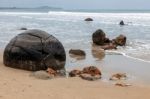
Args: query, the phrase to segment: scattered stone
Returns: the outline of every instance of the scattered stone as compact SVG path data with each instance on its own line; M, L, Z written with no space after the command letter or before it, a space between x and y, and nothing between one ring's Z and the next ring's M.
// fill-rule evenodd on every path
M57 70L57 75L55 76L64 77L66 76L66 70L64 69L60 69L62 70Z
M111 80L125 80L127 77L125 73L116 73L118 74L113 74L110 79Z
M120 25L125 25L124 21L122 19L119 24Z
M44 31L34 29L32 30L28 30L18 35L12 39L6 47L3 56L3 62L5 66L16 68L33 71L42 70L46 70L47 68L51 68L54 70L59 70L64 69L66 58L66 54L63 45L53 36L49 34Z
M36 78L46 80L54 78L54 75L51 75L46 72L46 71L40 70L42 71L37 71L31 74L31 76L35 77Z
M50 68L49 67L46 71L48 74L56 76L57 72L54 70Z
M81 74L80 77L85 80L92 81L98 80L101 79L101 75L94 75L88 74L84 73L86 74Z
M121 83L116 83L115 86L126 87L131 86L131 84Z
M18 30L27 30L27 28L23 27Z
M71 77L75 77L80 75L82 72L83 71L77 70L73 70L69 72L69 76Z
M118 35L120 36L116 37L116 39L114 39L116 45L123 46L125 46L126 42L126 36L122 35Z
M104 30L99 29L95 31L92 36L93 43L97 44L98 45L104 45L106 38L106 36L104 32L102 31Z
M85 56L86 54L83 50L77 49L72 49L69 51L69 55L70 54L81 56Z
M100 75L101 77L101 72L97 67L93 66L91 66L83 68L82 73L85 74L90 74L92 76Z
M83 21L93 21L93 19L91 18L87 18Z

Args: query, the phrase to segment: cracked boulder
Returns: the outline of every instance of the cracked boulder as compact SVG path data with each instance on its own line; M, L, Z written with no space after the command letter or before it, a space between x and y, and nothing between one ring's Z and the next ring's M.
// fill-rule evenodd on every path
M4 65L9 67L16 68L20 69L33 71L42 70L46 70L47 68L51 68L54 70L64 70L64 66L66 61L66 54L63 45L53 36L43 31L34 29L32 30L28 30L18 35L11 40L6 47L3 56L3 61Z

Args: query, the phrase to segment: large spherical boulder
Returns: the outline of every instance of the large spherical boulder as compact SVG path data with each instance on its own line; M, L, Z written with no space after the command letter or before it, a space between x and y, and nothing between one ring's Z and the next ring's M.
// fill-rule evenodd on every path
M93 43L97 44L98 45L104 45L106 38L106 36L104 32L102 31L104 30L99 29L93 33L92 37Z
M33 71L42 70L46 70L47 68L51 68L55 70L60 70L64 69L65 62L66 60L66 56L64 48L62 44L53 36L43 31L34 29L32 30L28 30L18 35L12 39L6 47L4 52L3 59L4 65L5 65L9 67L17 68L27 70Z

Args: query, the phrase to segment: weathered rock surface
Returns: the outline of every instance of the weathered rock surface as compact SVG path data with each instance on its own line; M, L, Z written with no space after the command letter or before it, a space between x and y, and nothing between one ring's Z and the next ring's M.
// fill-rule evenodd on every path
M104 45L106 38L106 36L104 32L102 31L104 30L99 29L95 31L92 36L93 43L97 44L98 45Z
M80 75L82 72L83 71L77 70L73 70L69 72L69 76L71 77L75 77Z
M116 37L116 39L114 39L115 43L120 46L125 46L126 42L126 36L122 35L118 35L120 36Z
M93 76L97 75L101 75L101 71L96 67L94 66L91 66L83 68L82 72L86 74L89 74Z
M53 36L43 31L34 29L32 30L28 30L18 35L12 39L6 47L3 56L3 62L5 66L16 68L33 71L42 70L46 70L47 68L51 68L55 70L59 70L64 69L65 62L66 60L66 56L64 48L62 44Z
M91 18L87 18L83 21L93 21L93 19Z
M85 56L86 54L83 50L77 49L72 49L69 51L69 55L70 54L81 56Z
M81 74L80 77L85 80L92 81L98 80L102 77L99 75L95 75L85 74Z

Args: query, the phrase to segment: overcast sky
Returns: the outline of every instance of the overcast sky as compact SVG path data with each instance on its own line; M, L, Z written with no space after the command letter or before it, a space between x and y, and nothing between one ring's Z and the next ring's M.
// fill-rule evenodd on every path
M59 7L67 9L150 9L150 0L0 0L0 7L14 7L12 6L19 7L29 7L46 6Z

